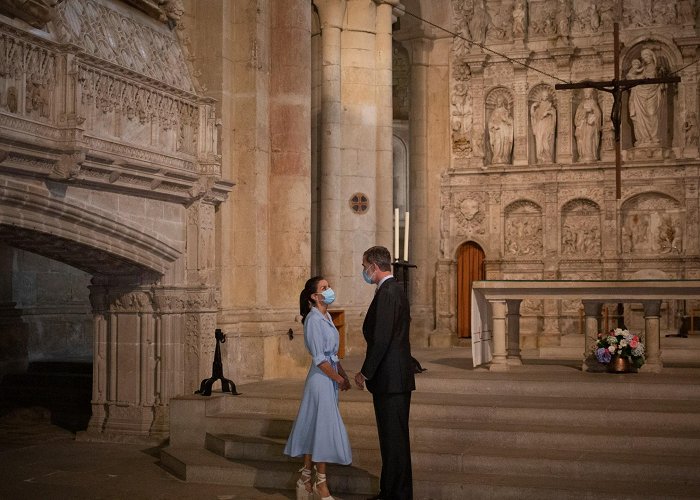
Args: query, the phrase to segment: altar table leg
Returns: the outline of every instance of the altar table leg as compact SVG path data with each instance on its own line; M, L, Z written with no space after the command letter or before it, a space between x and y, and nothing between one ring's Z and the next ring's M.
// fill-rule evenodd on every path
M512 299L510 300L506 300L507 308L507 364L511 366L518 366L522 365L522 362L520 346L520 315L519 311L522 300L520 299Z
M505 323L506 309L506 304L505 300L490 300L492 311L493 351L493 357L489 367L489 371L508 371L506 347L506 327Z
M645 337L644 341L646 354L646 361L639 371L654 373L658 373L663 369L663 364L661 359L660 340L660 318L661 300L654 301L644 301Z
M597 341L597 336L600 331L599 327L602 310L602 303L597 301L582 300L585 317L584 347L582 371L604 371L605 367L598 362L593 353L594 347Z

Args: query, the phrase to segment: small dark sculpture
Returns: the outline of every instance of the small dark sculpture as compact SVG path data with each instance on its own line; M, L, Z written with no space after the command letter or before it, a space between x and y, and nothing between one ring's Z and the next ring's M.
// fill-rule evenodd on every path
M220 344L226 342L226 337L222 332L220 328L215 330L216 345L212 371L212 377L201 382L200 389L194 393L206 396L210 396L212 391L212 386L216 380L220 380L221 382L223 392L229 392L234 395L238 395L241 394L237 392L235 384L230 380L224 377L221 356Z

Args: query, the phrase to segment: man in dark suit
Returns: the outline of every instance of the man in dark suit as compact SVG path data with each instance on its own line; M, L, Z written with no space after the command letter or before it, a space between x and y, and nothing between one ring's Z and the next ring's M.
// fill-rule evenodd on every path
M379 495L371 498L387 500L411 500L413 496L412 487L412 473L409 434L409 419L411 392L416 389L409 340L410 316L409 303L403 288L391 274L391 255L385 247L376 246L368 249L363 256L363 276L366 282L378 285L375 296L369 307L363 326L363 334L367 344L366 356L361 371L355 375L356 384L362 389L365 384L372 394L378 431L382 463Z

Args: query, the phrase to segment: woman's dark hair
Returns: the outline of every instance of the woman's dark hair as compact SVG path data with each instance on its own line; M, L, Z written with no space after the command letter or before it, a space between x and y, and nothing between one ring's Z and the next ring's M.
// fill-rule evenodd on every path
M315 299L312 299L311 295L317 293L318 283L325 278L321 276L316 276L308 279L302 291L301 291L299 300L300 310L300 314L302 317L302 325L304 322L306 317L309 313L311 309L310 303L316 303Z

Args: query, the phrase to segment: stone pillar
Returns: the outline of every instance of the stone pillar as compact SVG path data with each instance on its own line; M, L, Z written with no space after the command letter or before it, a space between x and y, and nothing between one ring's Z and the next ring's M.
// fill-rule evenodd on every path
M296 309L298 305L298 294L309 275L311 257L310 224L311 215L309 201L311 197L310 167L311 155L311 98L311 10L308 0L286 0L282 2L271 2L271 66L276 69L270 73L270 232L275 243L270 246L270 273L269 302L271 306ZM276 286L285 282L290 286Z
M522 365L522 362L520 346L520 307L522 300L519 299L515 300L506 300L507 308L507 364L514 366Z
M376 171L376 239L377 243L391 249L393 238L393 141L392 68L393 58L392 35L392 8L399 4L399 0L373 0L377 4L376 11L376 28L375 51L376 71L377 129L376 152L377 156ZM412 219L415 220L419 214L414 213ZM408 245L409 241L403 244Z
M432 263L429 257L430 245L429 220L432 213L428 201L430 187L428 182L430 167L428 160L428 128L429 58L433 45L433 41L426 38L417 38L410 41L411 63L410 86L411 90L409 116L410 127L409 160L409 202L411 217L411 236L412 244L410 248L409 260L418 267L411 270L411 302L415 305L430 304L432 293ZM444 89L446 96L448 91L448 82L446 79Z
M646 353L646 363L642 366L641 371L654 373L658 373L662 370L663 364L661 359L660 340L660 318L661 300L643 301L645 325L644 341Z
M527 74L527 68L519 64L513 63L514 77L514 108L513 112L514 126L514 137L513 160L513 165L527 165L529 161L528 150L528 133L529 127L528 120L529 118L527 96L528 91ZM522 63L527 64L529 57L529 51L521 51L523 52L513 54L514 59Z
M346 6L346 0L315 0L321 23L321 38L323 66L322 70L321 99L321 117L320 132L321 140L320 163L320 197L319 201L320 215L319 225L320 241L320 273L332 282L340 277L341 253L341 177L342 173L341 164L342 157L341 146L341 32Z
M493 348L493 357L488 370L499 372L508 370L506 346L506 300L489 300L491 307L492 314Z
M597 340L597 336L600 331L599 327L602 310L602 303L597 301L583 300L582 303L584 308L585 322L583 360L582 371L603 371L604 369L597 361L593 354L593 350Z

